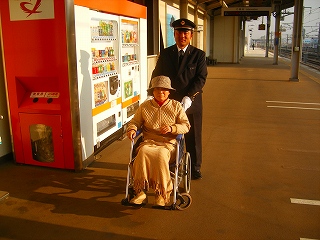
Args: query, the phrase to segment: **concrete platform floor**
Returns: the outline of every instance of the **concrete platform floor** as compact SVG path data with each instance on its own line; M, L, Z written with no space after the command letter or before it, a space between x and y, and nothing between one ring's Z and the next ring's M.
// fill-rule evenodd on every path
M261 48L249 51L239 64L219 64L208 67L209 74L204 91L203 156L202 180L192 181L191 187L192 205L184 211L167 211L152 208L153 196L149 192L149 204L141 208L123 206L119 203L125 194L125 186L129 153L129 140L116 141L98 154L95 162L82 172L77 173L70 171L15 164L11 162L0 162L0 191L9 193L9 198L0 201L0 239L67 239L215 239L219 240L320 239L320 95L319 72L302 67L299 76L299 82L290 82L290 62L280 59L278 65L274 65L272 56L265 58Z

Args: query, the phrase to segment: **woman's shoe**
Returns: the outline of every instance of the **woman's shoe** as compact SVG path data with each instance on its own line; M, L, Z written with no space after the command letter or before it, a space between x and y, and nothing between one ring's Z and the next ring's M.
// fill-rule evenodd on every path
M138 193L135 197L130 200L130 203L139 205L142 204L147 197L147 196L144 191L142 191Z
M156 193L155 197L155 201L154 205L157 206L161 207L165 206L165 202L164 198L160 195L157 195Z

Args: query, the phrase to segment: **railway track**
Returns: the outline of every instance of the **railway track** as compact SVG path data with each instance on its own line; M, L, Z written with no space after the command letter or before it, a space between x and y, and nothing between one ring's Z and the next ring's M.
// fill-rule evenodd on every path
M302 58L300 62L305 65L320 71L320 56L317 52L317 49L307 49L302 51ZM290 59L291 57L291 49L283 48L282 49L281 47L279 56L284 57Z

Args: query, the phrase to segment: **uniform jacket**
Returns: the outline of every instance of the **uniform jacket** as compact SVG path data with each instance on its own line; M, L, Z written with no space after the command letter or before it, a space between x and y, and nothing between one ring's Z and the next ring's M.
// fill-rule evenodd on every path
M177 90L171 93L170 97L180 102L184 96L191 96L198 92L199 92L191 106L187 111L188 115L189 114L197 112L202 111L202 90L205 84L207 75L207 68L206 63L205 52L193 46L189 45L185 52L183 60L179 68L178 57L178 50L176 44L161 51L160 55L155 68L152 75L152 78L161 75L168 76L171 80L171 86Z

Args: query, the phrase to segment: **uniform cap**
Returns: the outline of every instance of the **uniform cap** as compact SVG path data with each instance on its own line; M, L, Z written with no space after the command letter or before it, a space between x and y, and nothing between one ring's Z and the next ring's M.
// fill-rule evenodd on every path
M196 26L193 22L187 19L183 18L175 20L175 21L171 23L173 24L171 24L174 29L179 30L193 30Z

